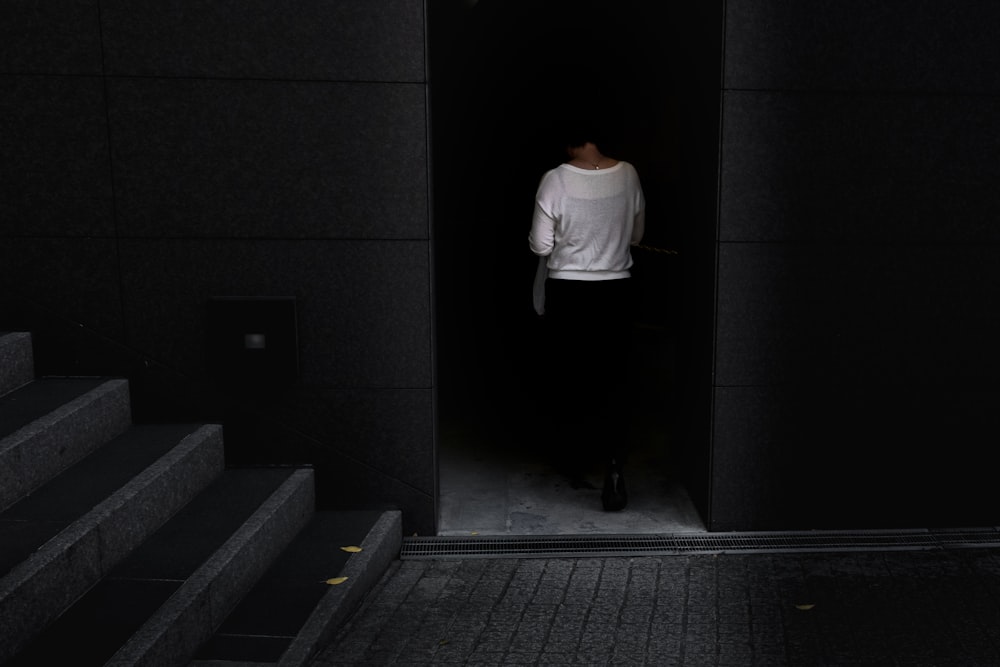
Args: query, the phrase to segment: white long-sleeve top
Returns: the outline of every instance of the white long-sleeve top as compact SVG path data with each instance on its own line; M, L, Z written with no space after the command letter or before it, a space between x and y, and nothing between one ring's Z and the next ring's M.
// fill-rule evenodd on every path
M548 276L554 278L584 280L603 280L629 277L632 264L630 246L640 242L644 232L645 201L638 175L634 167L626 161L620 161L608 169L586 170L565 163L545 173L538 187L529 241L530 250L538 256L547 256Z

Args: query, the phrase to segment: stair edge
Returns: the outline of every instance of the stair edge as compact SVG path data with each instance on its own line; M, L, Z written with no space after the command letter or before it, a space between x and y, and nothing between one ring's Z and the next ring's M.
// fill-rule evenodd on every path
M175 593L116 653L107 663L105 667L123 667L139 664L188 665L201 645L210 638L236 605L298 532L304 527L315 510L314 472L312 468L304 468L295 471L200 568L187 579Z
M29 383L35 379L32 338L29 332L12 331L0 334L0 395L5 394Z
M330 587L280 659L278 667L303 667L312 661L366 594L381 578L393 560L397 559L402 543L402 512L398 510L386 510L369 531L361 545L362 551L351 555L340 574L348 578L341 584Z
M128 379L111 379L12 433L0 440L0 505L0 510L8 507L125 430L131 425L131 409ZM68 429L74 436L67 441L64 436ZM93 411L101 415L95 419Z
M0 646L0 662L13 655L151 534L223 469L221 427L207 424L182 438L177 445L88 512L68 526L0 579L0 624L5 630Z

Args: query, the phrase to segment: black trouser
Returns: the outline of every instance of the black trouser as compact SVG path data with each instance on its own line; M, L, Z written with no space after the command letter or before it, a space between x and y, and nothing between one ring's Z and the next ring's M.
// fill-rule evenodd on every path
M550 334L547 390L553 395L550 437L556 446L556 453L567 467L587 467L591 462L604 464L614 458L621 462L627 454L630 416L629 369L631 350L632 283L630 279L595 281L550 279L546 283L545 315Z

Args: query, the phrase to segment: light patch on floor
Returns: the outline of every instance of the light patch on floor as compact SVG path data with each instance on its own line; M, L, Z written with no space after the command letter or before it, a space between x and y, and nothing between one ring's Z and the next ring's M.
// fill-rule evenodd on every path
M625 471L629 500L628 508L620 512L607 512L602 509L600 499L602 480L601 470L594 470L587 478L593 488L572 488L565 477L527 453L486 447L472 442L467 434L455 431L443 434L439 455L440 489L439 536L493 535L651 534L702 531L706 530L685 489L670 480L667 470L655 451L635 452Z

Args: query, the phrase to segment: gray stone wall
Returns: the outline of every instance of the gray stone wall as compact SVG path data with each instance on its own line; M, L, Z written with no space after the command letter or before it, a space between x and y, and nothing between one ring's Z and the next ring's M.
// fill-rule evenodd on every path
M1000 263L998 212L1000 71L994 37L1000 27L1000 7L990 2L802 2L730 0L726 3L719 215L711 527L715 529L818 528L996 524L988 463L998 415Z
M204 386L207 380L205 303L213 296L296 297L300 382L294 393L260 407L298 437L283 443L280 430L245 446L235 425L227 435L227 455L236 460L309 461L333 505L374 507L373 502L405 509L409 530L431 530L434 522L433 393L428 124L424 4L421 0L310 1L293 4L269 1L134 3L111 0L50 1L41 3L4 3L0 10L0 183L0 276L5 290Z

